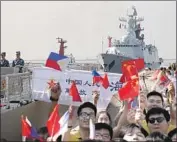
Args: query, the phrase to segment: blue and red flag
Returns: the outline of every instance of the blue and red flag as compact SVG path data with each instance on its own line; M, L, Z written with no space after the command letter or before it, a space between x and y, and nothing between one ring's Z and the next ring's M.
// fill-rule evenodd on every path
M92 71L93 79L93 84L102 82L103 80L103 79L99 73L95 70Z
M69 58L66 56L61 55L57 53L51 52L46 62L46 65L44 66L51 68L61 71L65 69L64 68L68 65L69 61Z
M42 141L42 138L38 135L37 130L33 127L32 127L31 123L28 119L27 117L22 117L24 116L20 117L23 119L21 119L22 125L22 136L28 138L34 138Z

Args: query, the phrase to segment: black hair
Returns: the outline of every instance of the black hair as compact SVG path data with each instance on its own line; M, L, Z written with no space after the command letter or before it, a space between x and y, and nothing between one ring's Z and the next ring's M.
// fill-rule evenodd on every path
M163 71L163 69L165 68L161 67L160 70Z
M167 68L170 70L172 70L172 67L170 66Z
M140 129L140 130L145 137L149 135L148 134L146 130L140 126L137 125L133 123L132 123L122 126L118 134L118 138L122 138L123 140L124 135L127 133L132 132L134 128L136 128Z
M46 126L44 127L39 128L38 132L37 130L38 135L41 135L43 139L47 139L49 136L48 130Z
M78 117L79 116L81 111L82 111L83 108L90 108L94 110L95 114L96 117L97 112L97 108L96 107L93 103L89 102L84 102L86 103L81 104L78 109L77 112Z
M168 135L171 139L176 133L177 135L177 128L176 128L172 130L168 133Z
M113 130L111 126L105 123L96 123L95 126L95 130L107 129L109 131L110 137L112 140L113 134Z
M146 142L172 142L172 140L166 135L159 132L154 132L152 133L148 136L146 138Z
M98 119L101 114L106 113L107 117L108 116L110 123L111 126L112 122L110 114L106 111L102 111L98 112L97 116L96 120L97 119L98 122Z
M57 142L62 142L62 135L61 135L57 138Z
M152 96L159 96L161 99L163 103L164 101L162 95L162 94L156 91L152 91L147 94L147 99Z
M166 72L170 75L171 75L171 71L168 69Z
M159 107L154 107L156 108L152 108L149 110L148 111L146 115L146 120L147 124L149 121L149 117L152 115L159 114L163 114L167 122L171 121L170 120L170 115L168 111L164 109Z

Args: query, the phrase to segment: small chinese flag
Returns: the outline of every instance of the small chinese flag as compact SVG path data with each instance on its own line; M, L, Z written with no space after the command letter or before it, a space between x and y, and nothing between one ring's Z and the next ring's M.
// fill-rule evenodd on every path
M123 73L119 81L119 82L124 83L126 82L126 78L125 77Z
M126 83L120 90L119 88L119 96L120 100L126 100L130 98L133 98L139 95L139 79L135 79L137 78L133 79L127 82Z
M73 80L71 87L69 91L69 95L73 97L72 98L73 102L82 102L82 101L77 88L75 83Z
M29 137L31 133L31 126L27 123L26 119L27 118L22 115L21 117L22 131L22 136L24 136Z
M122 67L122 71L124 79L122 79L128 81L132 80L132 77L138 78L138 72L136 67L134 63L126 61L127 62L123 62Z
M109 86L109 82L107 74L106 73L102 81L102 85L106 90Z
M60 117L58 113L59 107L58 103L53 110L53 111L50 116L47 122L47 126L48 132L50 136L51 137L52 137L58 132L60 128L60 124L59 123Z
M133 60L135 63L136 69L137 67L138 72L142 70L142 68L143 70L145 66L144 59L140 58L139 59L135 59Z

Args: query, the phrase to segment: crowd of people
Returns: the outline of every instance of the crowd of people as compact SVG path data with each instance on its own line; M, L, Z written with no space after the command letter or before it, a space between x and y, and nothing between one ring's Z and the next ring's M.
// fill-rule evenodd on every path
M72 106L69 107L69 119L67 129L64 133L54 138L49 135L47 127L43 127L39 129L38 133L43 140L50 141L81 141L85 142L108 141L118 141L122 142L135 141L158 142L166 142L177 141L176 115L176 93L174 81L173 79L176 79L176 65L174 64L167 69L162 67L155 76L148 79L152 80L156 80L156 86L165 84L165 88L166 88L164 92L159 92L152 90L148 92L141 90L138 99L139 104L134 107L129 107L128 100L123 101L122 106L114 121L117 122L115 126L113 125L110 114L107 110L103 110L98 112L97 107L97 103L100 95L98 91L93 91L94 102L85 102L79 106L77 110L77 114L74 114L74 107ZM61 90L59 82L58 84L51 88L51 108L49 113L49 117L57 103L60 96ZM92 137L90 136L93 131L90 127L91 122L94 126L94 134ZM163 78L168 78L170 81L167 86L164 82ZM74 117L76 117L78 122L77 127L73 121ZM37 139L33 139L34 141L38 141Z
M17 51L16 54L16 58L17 59L13 60L12 65L12 67L17 67L18 65L19 69L20 74L22 71L22 69L25 63L23 59L20 57L21 55L20 51ZM0 67L10 67L10 63L9 62L6 58L6 52L2 52L1 55L0 63Z
M85 142L108 141L115 141L124 142L135 141L158 142L168 142L177 141L176 114L176 73L176 64L172 64L168 69L164 68L160 68L159 70L155 71L153 75L148 79L156 83L155 84L150 91L145 90L141 89L138 97L137 98L137 105L133 107L133 106L129 107L129 101L125 99L122 103L122 106L114 120L112 120L110 115L107 110L98 111L97 107L97 103L100 95L98 91L93 91L92 95L94 99L93 103L91 102L85 102L80 105L77 110L76 115L74 112L75 106L69 106L69 118L66 131L56 137L50 137L49 132L46 126L39 129L38 132L40 139L32 138L27 138L26 142L27 141L58 141L81 141ZM58 83L51 88L51 107L49 111L49 118L58 102L60 98L61 91L60 83ZM157 86L161 86L163 91L157 91L156 88ZM77 127L75 124L74 119L77 119ZM91 129L90 124L92 124L94 129L95 130ZM115 121L116 125L113 125L113 121ZM93 134L91 137L91 132Z

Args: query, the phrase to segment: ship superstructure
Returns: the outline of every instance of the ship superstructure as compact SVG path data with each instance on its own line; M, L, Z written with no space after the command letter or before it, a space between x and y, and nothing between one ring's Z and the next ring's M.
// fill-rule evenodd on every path
M150 44L146 45L144 41L144 34L140 34L144 29L145 28L141 28L141 22L144 21L144 18L138 16L136 8L133 6L127 9L127 17L120 17L119 20L121 22L119 26L120 29L125 29L126 33L120 40L114 39L113 38L109 36L108 39L108 47L106 51L106 53L100 54L98 57L99 62L102 66L106 72L119 73L121 73L121 62L125 60L143 58L145 63L145 66L152 69L155 69L160 67L162 61L163 60L158 57L158 51L155 45Z

